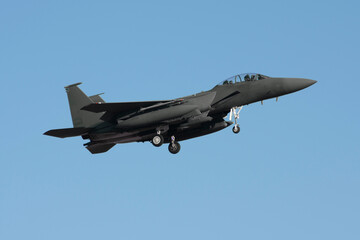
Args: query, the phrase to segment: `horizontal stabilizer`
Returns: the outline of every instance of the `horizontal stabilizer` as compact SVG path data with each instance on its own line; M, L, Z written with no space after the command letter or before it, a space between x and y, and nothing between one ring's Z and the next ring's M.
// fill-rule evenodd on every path
M112 144L93 144L89 145L86 147L92 154L96 154L106 152L112 148L112 147L116 145L117 144L110 143Z
M45 135L62 138L72 137L79 136L83 134L88 132L89 130L89 128L86 128L80 127L78 128L74 128L56 129L50 130L44 133L44 135Z

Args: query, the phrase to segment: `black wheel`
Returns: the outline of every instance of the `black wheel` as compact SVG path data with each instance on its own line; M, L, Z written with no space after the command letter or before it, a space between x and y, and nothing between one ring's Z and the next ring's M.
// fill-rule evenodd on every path
M155 135L152 140L152 142L151 140L152 144L156 147L160 147L164 142L164 139L162 135Z
M235 134L238 134L240 131L240 127L237 125L235 125L232 130Z
M170 143L168 148L170 152L170 153L175 154L176 154L180 151L181 147L179 143L177 142L173 142L175 143Z

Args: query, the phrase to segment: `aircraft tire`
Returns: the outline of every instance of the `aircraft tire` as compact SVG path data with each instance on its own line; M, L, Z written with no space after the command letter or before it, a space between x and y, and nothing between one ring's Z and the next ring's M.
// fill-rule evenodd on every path
M170 143L168 147L170 153L175 154L176 154L180 151L181 147L179 143L177 142L173 142L175 143Z
M156 147L160 147L164 142L164 137L161 135L155 135L152 140L153 141L151 141L154 146Z
M238 134L240 131L240 127L238 126L234 126L232 130L235 134Z

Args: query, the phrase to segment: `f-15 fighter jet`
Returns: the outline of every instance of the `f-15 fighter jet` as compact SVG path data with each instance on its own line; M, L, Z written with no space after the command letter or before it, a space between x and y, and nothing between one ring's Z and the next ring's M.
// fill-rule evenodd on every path
M169 100L137 102L123 102L107 103L98 95L88 97L78 88L79 82L65 87L69 102L73 124L73 128L49 130L43 134L61 138L79 136L90 141L84 145L93 154L106 152L118 143L142 142L149 141L156 147L160 147L164 143L169 143L168 148L171 154L177 154L180 150L180 141L213 133L226 128L233 124L232 119L234 119L234 125L232 130L235 134L241 132L238 123L239 113L243 106L268 99L299 91L317 82L313 80L300 78L285 78L269 77L261 74L247 73L234 76L225 80L210 90L185 97ZM229 121L224 120L230 112Z

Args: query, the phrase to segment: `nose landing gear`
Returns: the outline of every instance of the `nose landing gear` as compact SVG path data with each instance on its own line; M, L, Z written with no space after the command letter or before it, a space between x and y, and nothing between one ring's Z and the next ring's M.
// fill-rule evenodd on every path
M239 107L235 107L231 108L230 113L230 114L229 120L231 121L233 115L234 117L235 125L232 130L235 134L238 134L240 132L240 128L238 122L237 124L237 119L239 119L239 114L243 107L243 106Z
M233 128L233 130L232 128L233 133L237 134L240 132L240 128L237 123Z

